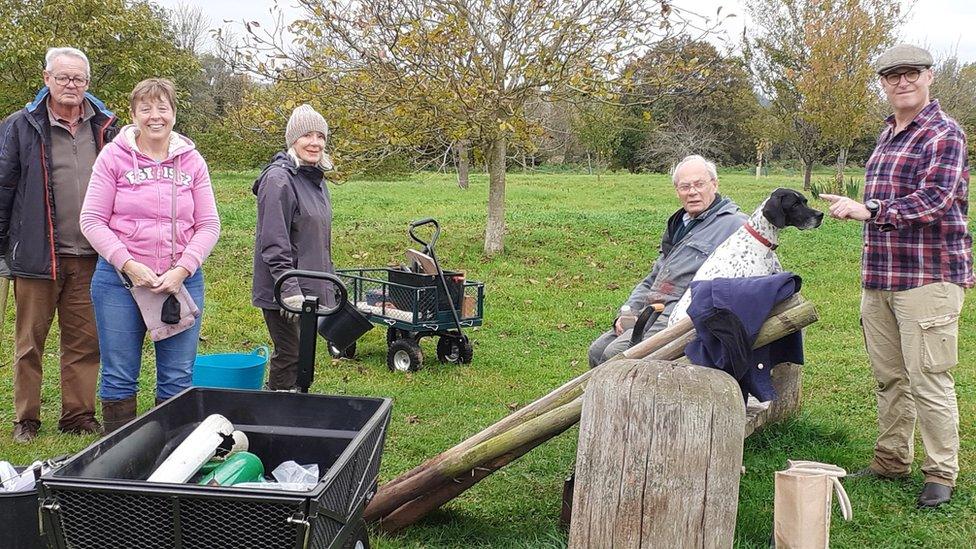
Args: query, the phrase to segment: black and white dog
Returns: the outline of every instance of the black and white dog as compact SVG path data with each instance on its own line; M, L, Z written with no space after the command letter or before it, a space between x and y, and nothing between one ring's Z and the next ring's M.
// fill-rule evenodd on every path
M709 280L717 278L738 278L773 274L783 270L774 251L778 245L778 235L780 230L788 226L796 227L801 230L817 228L821 225L825 214L808 206L806 197L792 189L778 188L757 208L746 223L715 249L696 273L692 280ZM691 292L689 287L670 314L669 326L688 315L686 311L691 301Z

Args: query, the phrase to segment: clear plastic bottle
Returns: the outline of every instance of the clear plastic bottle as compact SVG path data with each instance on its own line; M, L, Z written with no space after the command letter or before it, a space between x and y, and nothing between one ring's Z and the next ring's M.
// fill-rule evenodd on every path
M634 327L637 317L630 306L625 304L626 305L621 306L619 313L619 324L622 329L626 331Z

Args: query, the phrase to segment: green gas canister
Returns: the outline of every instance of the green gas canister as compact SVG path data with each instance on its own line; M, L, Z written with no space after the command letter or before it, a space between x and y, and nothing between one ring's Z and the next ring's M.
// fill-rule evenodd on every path
M223 486L231 486L238 483L247 482L263 482L264 467L259 457L252 453L243 451L232 454L221 464L199 481L198 485Z

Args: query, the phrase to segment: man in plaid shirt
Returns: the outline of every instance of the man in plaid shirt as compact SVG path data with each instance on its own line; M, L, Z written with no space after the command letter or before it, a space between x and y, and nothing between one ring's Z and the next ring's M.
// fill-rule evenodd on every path
M958 474L959 420L952 370L958 361L958 322L965 290L974 286L971 236L967 228L969 170L965 134L958 124L941 110L938 101L929 99L929 87L933 79L931 54L923 49L905 44L894 46L879 57L876 66L882 86L894 112L888 119L866 168L865 203L834 195L820 195L831 203L830 212L834 218L864 221L863 238L861 319L867 350L877 383L879 432L871 465L859 475L884 478L908 477L913 459L913 434L917 418L926 454L922 469L926 480L917 505L931 508L949 501Z

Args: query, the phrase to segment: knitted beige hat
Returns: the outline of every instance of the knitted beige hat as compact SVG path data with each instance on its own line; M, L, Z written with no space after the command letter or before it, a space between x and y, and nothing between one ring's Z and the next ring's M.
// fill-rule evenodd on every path
M310 132L315 131L322 133L328 141L329 128L325 118L306 103L294 109L288 121L285 134L286 146L290 149L297 139Z

